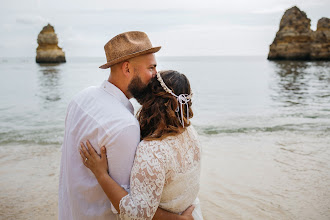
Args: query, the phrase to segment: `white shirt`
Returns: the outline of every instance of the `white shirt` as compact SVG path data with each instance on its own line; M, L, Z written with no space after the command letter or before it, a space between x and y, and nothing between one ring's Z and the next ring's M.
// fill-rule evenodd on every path
M105 219L110 220L119 218L110 202L92 172L84 166L79 152L80 142L86 142L87 138L95 148L99 154L101 146L106 146L109 169L110 176L127 191L129 188L130 174L134 159L136 148L140 141L140 129L138 121L134 116L134 110L132 105L122 91L108 81L104 81L101 87L90 87L84 90L74 97L68 107L65 123L65 130L64 141L62 147L62 153L59 183L59 219L64 220L76 219L79 220L96 219L101 220Z

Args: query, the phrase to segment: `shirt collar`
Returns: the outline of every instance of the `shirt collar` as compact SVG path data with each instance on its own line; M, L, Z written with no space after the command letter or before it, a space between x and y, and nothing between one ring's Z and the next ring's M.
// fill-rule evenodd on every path
M108 93L113 96L119 101L133 114L134 114L134 108L130 101L128 99L122 91L117 87L108 81L106 80L102 83L101 88L102 89Z

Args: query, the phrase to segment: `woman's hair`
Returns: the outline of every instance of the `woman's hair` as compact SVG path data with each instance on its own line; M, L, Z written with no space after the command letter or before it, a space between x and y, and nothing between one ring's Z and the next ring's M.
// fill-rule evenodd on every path
M138 100L142 106L137 115L141 130L141 138L147 140L163 138L167 136L181 133L184 130L180 121L181 119L181 109L176 97L171 94L166 92L157 79L157 77L152 78L145 91L143 96ZM191 94L190 83L185 75L173 70L168 70L159 72L166 86L174 92L178 96L181 94ZM191 123L187 119L187 107L184 103L182 107L183 115L184 127L188 127ZM192 104L190 100L188 103L189 118L193 118L193 113L191 107ZM179 112L175 111L179 106Z

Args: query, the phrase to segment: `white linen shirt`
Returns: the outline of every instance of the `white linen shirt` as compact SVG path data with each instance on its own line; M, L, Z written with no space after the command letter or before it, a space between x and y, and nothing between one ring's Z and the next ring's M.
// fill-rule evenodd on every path
M134 110L132 105L122 91L108 81L104 81L101 87L90 87L84 90L74 97L68 106L65 124L65 130L64 139L62 147L62 153L59 182L59 219L64 220L69 220L73 219L82 220L96 219L100 220L119 219L114 208L91 171L84 166L79 152L80 142L84 142L88 139L94 147L97 152L100 153L100 147L105 146L107 150L107 154L110 176L120 185L127 190L129 189L130 174L134 159L136 148L140 141L140 129L138 121L134 116Z

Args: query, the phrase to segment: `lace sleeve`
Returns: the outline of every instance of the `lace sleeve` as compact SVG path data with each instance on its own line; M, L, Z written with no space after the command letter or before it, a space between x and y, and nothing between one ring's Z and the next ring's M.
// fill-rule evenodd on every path
M157 141L142 141L138 146L132 170L131 172L130 185L131 190L129 194L121 199L119 207L120 209L120 215L121 219L152 219L159 205L165 181L166 163L165 152L161 148L161 142Z

